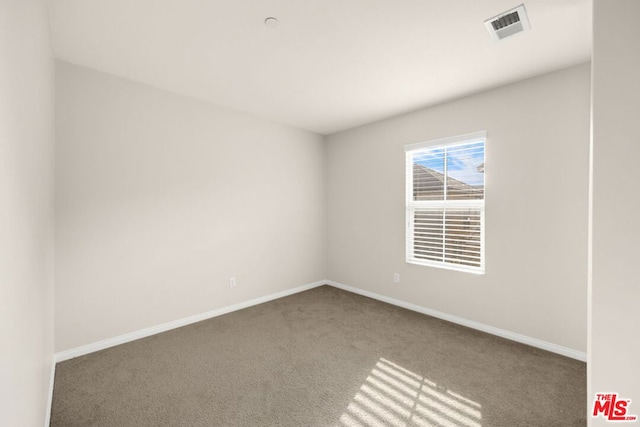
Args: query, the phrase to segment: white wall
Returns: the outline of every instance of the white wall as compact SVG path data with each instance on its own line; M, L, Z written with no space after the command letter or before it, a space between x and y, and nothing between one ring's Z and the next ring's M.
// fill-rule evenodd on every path
M37 0L5 0L0 3L0 340L0 426L35 426L44 424L52 369L53 343L53 166L53 64L44 4Z
M640 356L640 344L638 340L638 327L640 323L640 277L638 273L638 263L640 259L640 230L638 222L640 217L640 139L637 122L640 117L640 81L638 77L640 66L640 27L636 24L640 16L640 3L636 0L594 0L593 79L593 110L592 233L591 328L588 395L590 407L595 393L618 392L621 398L632 399L628 414L640 417L640 375L638 371ZM591 425L606 425L605 420L592 420Z
M328 269L329 279L476 322L510 331L582 352L586 352L588 172L590 74L589 65L585 64L330 136L327 149L328 221ZM405 169L404 144L467 133L480 130L488 131L486 150L486 275L477 275L415 265L405 264ZM393 284L393 272L401 273L401 284Z
M324 161L322 136L276 124L67 63L56 62L56 351L62 351L323 279L326 273ZM238 286L231 290L227 282L231 276L237 277Z

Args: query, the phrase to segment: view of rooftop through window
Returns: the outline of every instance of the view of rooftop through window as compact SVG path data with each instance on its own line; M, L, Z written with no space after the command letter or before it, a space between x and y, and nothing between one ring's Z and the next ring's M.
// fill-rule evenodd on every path
M446 147L442 147L426 151L414 157L415 164L423 166L444 175L471 186L484 186L484 140L467 145L461 149L449 149Z

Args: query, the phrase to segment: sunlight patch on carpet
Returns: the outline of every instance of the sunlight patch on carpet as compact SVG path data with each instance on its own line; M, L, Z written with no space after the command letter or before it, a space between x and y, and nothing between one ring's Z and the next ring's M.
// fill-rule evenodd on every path
M339 419L339 427L383 427L387 426L402 427L410 426L461 427L481 427L481 405L474 401L441 386L384 358L380 358L362 386Z

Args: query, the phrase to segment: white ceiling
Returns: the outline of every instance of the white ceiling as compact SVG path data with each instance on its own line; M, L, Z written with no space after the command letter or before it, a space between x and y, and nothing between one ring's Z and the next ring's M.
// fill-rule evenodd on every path
M518 5L521 0L78 0L48 0L54 53L57 58L145 83L150 85L322 134L328 134L475 92L589 60L591 45L591 0L525 0L532 30L495 43L483 25L484 20ZM275 29L264 26L264 18L276 16L281 24Z

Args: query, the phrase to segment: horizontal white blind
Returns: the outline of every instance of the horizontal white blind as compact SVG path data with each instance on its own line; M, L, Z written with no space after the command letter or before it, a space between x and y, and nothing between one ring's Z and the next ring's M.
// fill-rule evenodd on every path
M438 266L476 272L484 272L484 162L485 138L474 135L473 139L447 145L425 146L407 150L407 261L418 264Z

